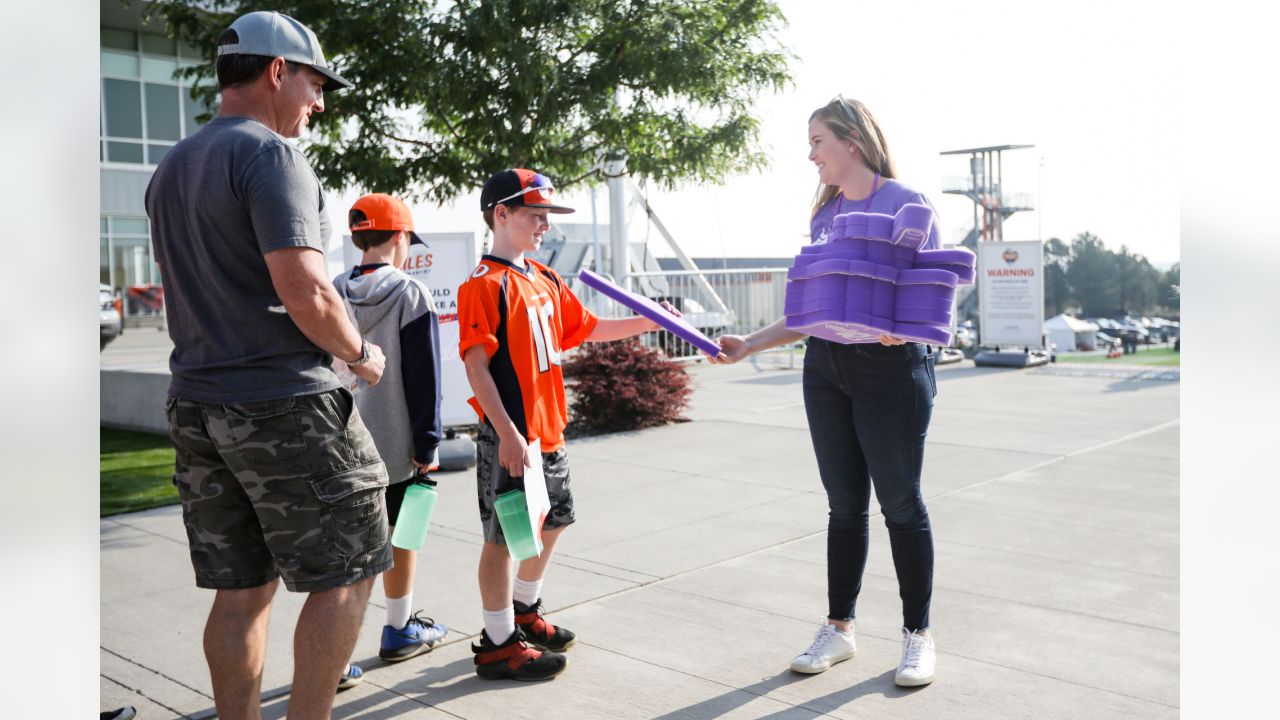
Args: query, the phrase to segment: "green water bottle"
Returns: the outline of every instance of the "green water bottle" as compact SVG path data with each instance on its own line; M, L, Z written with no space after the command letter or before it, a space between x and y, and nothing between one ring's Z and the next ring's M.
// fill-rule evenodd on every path
M431 518L437 499L437 482L427 478L424 474L414 477L406 491L391 540L393 546L408 550L419 550L426 538Z
M542 549L540 539L535 535L528 509L526 496L523 490L516 489L499 494L495 501L495 508L509 553L514 560L519 561L539 556Z

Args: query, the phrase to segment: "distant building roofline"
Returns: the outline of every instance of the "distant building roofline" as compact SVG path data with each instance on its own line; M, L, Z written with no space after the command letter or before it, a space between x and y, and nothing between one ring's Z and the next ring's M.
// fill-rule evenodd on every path
M974 154L976 153L1009 150L1031 148L1036 147L1033 145L1000 145L993 146L956 150L940 152L940 155Z

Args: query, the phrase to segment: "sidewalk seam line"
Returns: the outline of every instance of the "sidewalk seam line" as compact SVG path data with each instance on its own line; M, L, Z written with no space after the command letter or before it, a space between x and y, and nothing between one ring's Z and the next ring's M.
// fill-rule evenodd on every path
M170 706L147 694L140 688L134 688L104 673L100 673L100 677L126 690L134 693L159 706L181 718L190 718L190 715L182 712Z

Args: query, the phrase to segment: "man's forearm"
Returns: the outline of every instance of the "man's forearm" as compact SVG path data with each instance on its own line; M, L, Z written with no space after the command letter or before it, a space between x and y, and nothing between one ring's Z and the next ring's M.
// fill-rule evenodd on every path
M346 309L339 295L331 286L316 288L314 292L300 298L282 299L289 316L308 339L323 350L345 361L354 361L360 357L362 341L359 333L349 320Z
M291 247L274 251L264 255L276 292L293 322L313 344L345 361L356 360L361 354L361 339L359 333L349 320L344 303L327 277L323 253L309 247Z

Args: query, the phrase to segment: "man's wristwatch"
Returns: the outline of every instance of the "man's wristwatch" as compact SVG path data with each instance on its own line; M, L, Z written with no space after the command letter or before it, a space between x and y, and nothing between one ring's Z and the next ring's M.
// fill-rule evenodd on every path
M362 338L361 349L361 354L356 360L347 362L348 367L363 365L370 360L370 353L368 341Z

